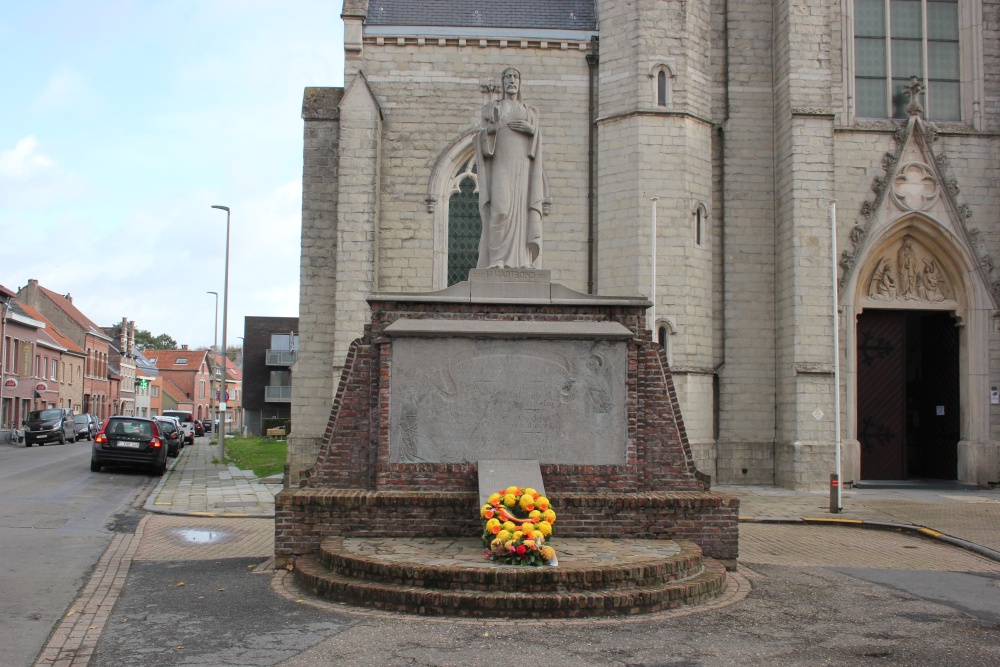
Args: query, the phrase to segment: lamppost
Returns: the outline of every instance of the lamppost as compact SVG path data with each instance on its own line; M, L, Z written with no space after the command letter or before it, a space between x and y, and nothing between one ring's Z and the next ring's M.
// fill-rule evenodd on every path
M219 460L224 466L225 462L226 404L227 357L226 342L227 330L228 296L229 253L230 241L230 210L228 206L212 205L214 209L224 210L227 214L227 220L225 254L225 277L223 299L222 344L222 362L221 383L219 407L220 418L219 437Z
M214 330L213 355L218 353L218 293L214 291L207 291L206 293L211 294L215 296L215 307ZM210 401L211 407L210 414L214 416L215 419L218 419L218 415L216 394L210 391ZM210 381L210 389L214 383Z

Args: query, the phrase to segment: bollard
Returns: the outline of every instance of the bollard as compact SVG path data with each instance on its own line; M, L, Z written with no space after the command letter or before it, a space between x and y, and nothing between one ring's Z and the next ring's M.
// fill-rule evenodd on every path
M838 500L839 498L839 479L838 474L834 473L830 475L830 513L839 513L840 509Z

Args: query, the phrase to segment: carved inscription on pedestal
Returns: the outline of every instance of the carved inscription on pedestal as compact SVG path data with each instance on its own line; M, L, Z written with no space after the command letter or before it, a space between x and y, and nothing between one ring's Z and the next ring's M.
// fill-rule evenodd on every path
M402 463L435 462L471 462L484 459L533 459L545 463L592 465L621 465L625 463L626 427L625 399L626 343L609 341L489 340L465 338L399 338L393 342L390 408L390 461Z

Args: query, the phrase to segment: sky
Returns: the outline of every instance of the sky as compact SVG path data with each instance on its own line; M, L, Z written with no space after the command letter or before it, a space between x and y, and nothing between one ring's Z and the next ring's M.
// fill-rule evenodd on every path
M222 343L227 213L210 207L218 204L231 208L227 344L240 346L245 316L297 316L301 217L302 134L301 103L305 86L343 86L342 0L1 0L0 5L0 259L0 284L15 291L32 279L60 294L72 293L74 305L98 325L109 326L127 317L155 335L164 333L193 348Z

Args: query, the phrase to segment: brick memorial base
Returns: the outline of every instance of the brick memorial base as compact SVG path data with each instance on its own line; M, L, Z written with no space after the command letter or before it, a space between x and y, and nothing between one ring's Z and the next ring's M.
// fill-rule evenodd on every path
M351 584L317 585L317 562L323 543L332 538L467 538L479 536L477 459L538 459L548 496L558 515L553 546L564 538L682 540L696 544L705 555L733 568L738 554L738 499L708 492L709 479L695 470L670 372L662 348L652 341L644 323L648 302L640 298L594 297L548 282L547 271L473 271L470 280L431 294L373 295L371 323L350 348L316 464L302 473L300 488L286 488L276 496L276 564L289 567L302 557L310 560L308 583L317 591L341 591L341 598L351 602ZM466 613L435 608L427 613Z

